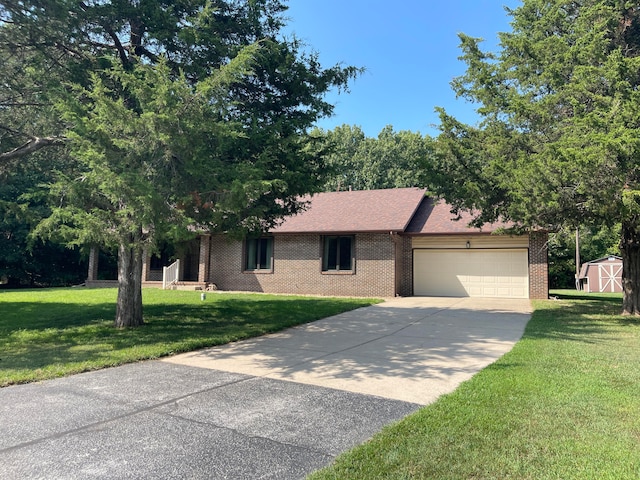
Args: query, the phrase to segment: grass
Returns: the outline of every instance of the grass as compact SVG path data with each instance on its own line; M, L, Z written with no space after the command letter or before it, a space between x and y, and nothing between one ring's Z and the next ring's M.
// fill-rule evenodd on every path
M554 292L560 300L534 302L535 311L522 339L512 351L449 394L396 424L388 427L368 442L339 457L333 465L311 475L311 479L560 479L640 479L640 323L637 318L618 316L621 309L620 295L610 294L581 295L575 292Z
M265 295L209 293L205 302L200 300L200 292L151 289L143 290L145 325L139 328L119 330L114 328L116 289L73 289L0 291L0 387L52 378L147 359L151 359L261 335L375 303L372 299L294 297Z

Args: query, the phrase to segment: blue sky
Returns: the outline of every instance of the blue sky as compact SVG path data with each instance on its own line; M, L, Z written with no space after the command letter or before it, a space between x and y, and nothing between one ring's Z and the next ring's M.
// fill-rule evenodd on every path
M466 66L457 59L460 55L458 32L485 39L484 50L496 50L498 32L510 30L510 19L502 6L514 8L521 3L517 0L398 0L394 2L375 0L289 0L288 22L287 30L293 32L317 52L323 65L327 67L338 63L363 67L368 70L351 84L350 93L330 94L327 98L336 105L334 116L318 123L321 128L330 129L342 124L359 125L367 136L374 137L387 125L392 125L396 131L407 130L432 135L438 134L433 127L439 120L433 109L439 105L462 121L475 123L474 106L462 99L456 100L449 81L464 72Z

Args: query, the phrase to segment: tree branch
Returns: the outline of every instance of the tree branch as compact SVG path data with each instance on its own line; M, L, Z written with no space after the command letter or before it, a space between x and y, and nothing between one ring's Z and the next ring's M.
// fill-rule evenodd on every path
M0 107L6 108L7 107L16 107L39 106L43 106L48 105L47 103L39 102L22 102L7 100L0 100Z
M66 141L66 137L60 136L54 136L52 137L33 137L26 143L14 149L4 153L0 153L0 164L5 163L11 160L22 157L46 147L63 145Z
M112 39L118 52L123 67L127 67L129 63L129 58L126 50L121 43L119 38L110 26L104 24L103 27L107 33Z

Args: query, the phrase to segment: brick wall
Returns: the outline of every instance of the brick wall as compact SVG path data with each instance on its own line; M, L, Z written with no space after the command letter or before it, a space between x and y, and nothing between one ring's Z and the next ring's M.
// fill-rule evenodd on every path
M547 248L548 234L543 232L535 232L530 235L529 242L529 294L531 299L548 299L548 250Z
M209 272L208 283L215 283L220 290L348 296L392 297L396 294L403 296L413 296L412 253L411 237L385 234L356 235L355 246L355 274L322 273L321 268L321 237L317 235L281 235L274 238L273 254L274 258L273 270L266 272L243 272L243 244L223 236L211 237ZM547 233L533 233L529 240L529 294L532 299L548 299Z
M321 271L321 237L317 235L280 235L274 237L273 252L273 270L266 272L243 272L243 242L229 240L221 235L211 237L209 279L209 283L215 283L220 290L253 291L275 293L311 294L335 296L393 297L395 293L394 263L395 243L389 234L364 234L355 236L355 273L327 273Z
M209 268L210 246L211 237L208 235L204 235L200 237L200 247L198 259L198 282L202 283L206 282L209 276Z
M413 295L413 264L412 241L411 237L403 236L399 236L398 248L396 256L397 260L397 294L404 297L411 296Z
M88 269L87 281L96 281L98 278L98 272L99 248L93 245L90 249Z

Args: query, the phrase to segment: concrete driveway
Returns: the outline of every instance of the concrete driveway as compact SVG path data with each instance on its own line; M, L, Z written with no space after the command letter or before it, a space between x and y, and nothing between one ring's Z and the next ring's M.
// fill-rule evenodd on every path
M0 477L12 479L234 478L302 478L308 473L331 462L341 452L364 441L387 424L399 419L448 392L509 350L520 337L530 316L530 303L525 300L414 297L389 301L257 339L176 356L160 361L145 362L34 384L0 389Z
M442 394L452 391L462 382L507 352L521 336L531 313L529 300L513 300L461 298L412 297L392 300L369 308L353 311L256 339L171 357L168 362L314 385L411 402L423 405L430 403Z

